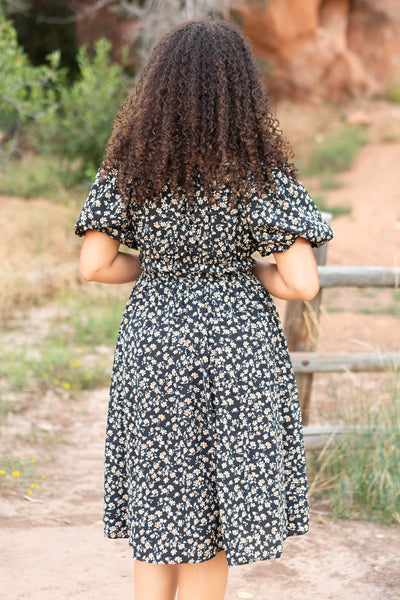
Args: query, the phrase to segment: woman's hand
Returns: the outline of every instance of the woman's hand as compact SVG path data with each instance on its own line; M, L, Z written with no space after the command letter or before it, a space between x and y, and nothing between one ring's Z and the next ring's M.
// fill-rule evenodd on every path
M141 272L140 263L138 254L123 253L119 251L120 242L99 231L94 230L86 232L80 256L80 272L82 277L87 281L93 281L107 283L121 284L135 281L139 276Z
M253 273L258 278L265 289L275 297L287 300L296 299L311 300L315 297L319 290L319 284L318 269L310 243L306 239L299 237L296 241L287 251L275 254L276 265L270 263L262 259L256 259Z

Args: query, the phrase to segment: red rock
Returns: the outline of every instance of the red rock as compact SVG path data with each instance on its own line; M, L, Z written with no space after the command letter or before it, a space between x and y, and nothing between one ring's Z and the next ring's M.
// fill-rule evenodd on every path
M268 0L264 8L261 0L231 0L232 17L239 17L243 24L243 28L265 68L265 77L274 98L285 97L304 100L328 99L337 102L353 98L362 93L382 92L388 85L400 82L400 0ZM132 42L136 38L138 22L124 20L115 11L117 0L94 13L87 12L87 17L77 21L77 35L80 43L90 43L102 35L112 40L114 57L119 58L121 46ZM80 0L85 11L95 4L95 0ZM132 49L129 59L130 64L134 63L135 57Z
M272 74L266 77L270 87L277 97L287 96L299 99L317 99L322 98L338 101L346 100L365 92L370 93L383 90L389 83L400 79L400 8L398 0L270 0L265 8L260 8L259 0L234 0L233 13L241 19L245 32L251 41L257 54L272 65Z

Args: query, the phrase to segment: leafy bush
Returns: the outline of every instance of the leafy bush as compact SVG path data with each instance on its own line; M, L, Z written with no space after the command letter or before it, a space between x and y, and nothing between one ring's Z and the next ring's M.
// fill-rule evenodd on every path
M328 206L325 197L317 194L312 196L314 202L321 212L331 213L333 218L351 213L351 207L342 205L332 205Z
M33 66L18 43L15 29L11 22L0 16L0 126L3 130L2 155L7 157L20 145L22 133L27 134L39 152L59 157L67 162L67 169L70 179L73 173L78 180L92 179L103 157L105 144L111 133L112 122L120 104L127 94L128 81L122 65L113 62L110 56L111 44L108 40L100 39L95 43L93 56L84 46L80 48L77 58L80 74L72 84L68 85L67 70L60 68L60 55L58 51L48 56L49 65Z
M28 0L3 0L0 4L0 17L4 16L7 17L12 14L21 12L25 12L29 8L29 4Z
M333 134L326 137L320 141L315 141L312 148L310 163L303 169L306 175L322 175L332 174L348 170L352 165L356 157L361 146L366 143L365 131L360 127L356 127L342 126L338 131Z
M18 44L16 32L10 21L0 16L0 104L1 108L0 119L0 127L3 131L2 148L2 155L7 155L16 148L21 126L33 120L43 117L54 103L56 98L54 87L60 74L57 69L59 57L57 51L48 57L50 65L32 66L24 52Z
M394 103L400 103L400 82L397 83L392 85L386 90L386 91L384 95L385 98L390 101Z
M58 86L58 102L53 108L40 116L38 120L40 127L38 148L42 151L58 155L68 160L79 178L93 177L103 157L105 144L111 133L112 122L120 104L127 94L127 80L122 65L112 62L110 56L111 44L108 40L100 39L95 44L94 55L90 56L85 46L80 48L77 58L80 74L78 78L70 87L64 83Z

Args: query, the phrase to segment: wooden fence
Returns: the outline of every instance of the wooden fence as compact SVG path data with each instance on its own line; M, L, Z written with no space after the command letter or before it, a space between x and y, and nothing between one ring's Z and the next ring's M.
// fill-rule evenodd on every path
M360 266L325 266L328 244L320 248L313 250L317 261L320 279L320 290L317 296L310 302L300 301L288 301L287 306L284 329L296 377L304 426L308 427L313 376L316 372L379 371L400 368L400 353L370 353L336 354L330 353L321 354L317 352L318 335L321 299L323 289L335 287L391 287L395 288L400 286L400 268ZM320 438L321 430L314 427L309 429L308 434ZM305 427L305 436L307 442L307 427ZM396 336L400 337L399 330Z

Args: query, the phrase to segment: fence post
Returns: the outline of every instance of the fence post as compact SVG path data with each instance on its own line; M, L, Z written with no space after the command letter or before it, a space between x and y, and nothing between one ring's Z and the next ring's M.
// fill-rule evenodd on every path
M319 328L320 304L321 304L322 288L312 301L293 300L287 302L284 326L284 330L288 346L289 352L315 351L317 347ZM310 404L313 379L313 373L298 373L295 375L299 396L303 425L307 425L309 421ZM327 250L328 243L313 250L318 265L324 265L326 262ZM332 215L328 213L323 213L323 217L329 225L331 221Z

